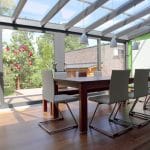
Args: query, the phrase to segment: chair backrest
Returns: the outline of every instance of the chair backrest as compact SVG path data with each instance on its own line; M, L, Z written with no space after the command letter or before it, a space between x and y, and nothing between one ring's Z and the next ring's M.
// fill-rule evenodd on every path
M54 72L54 77L57 78L66 78L67 76L67 72ZM62 88L60 89L65 88L67 87L63 85L62 85L59 83L58 85L58 89Z
M148 94L148 84L149 70L147 69L137 69L135 70L134 81L134 97L137 98L145 96Z
M53 75L52 71L48 70L43 70L42 73L42 82L43 86L42 91L43 98L48 101L53 101L54 99L54 84Z
M109 92L110 98L110 102L113 103L124 101L128 99L128 88L129 78L130 70L112 70L112 73L110 83Z

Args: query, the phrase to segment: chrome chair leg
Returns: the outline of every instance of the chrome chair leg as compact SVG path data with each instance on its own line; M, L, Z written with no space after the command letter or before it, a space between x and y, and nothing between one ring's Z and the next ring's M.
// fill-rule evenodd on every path
M112 130L112 133L106 131L102 129L99 129L92 125L92 122L95 116L97 110L100 104L98 103L94 112L91 121L90 119L89 127L92 128L97 131L110 137L113 137L118 136L126 132L131 129L132 129L131 123L129 126L128 126L122 123L118 123L120 122L114 119L116 116L120 108L121 104L119 104L118 108L117 108L117 104L116 102L111 113L109 116L108 121L119 125L122 126L126 127L120 131L114 133ZM116 111L115 112L116 107L117 109Z
M78 124L75 118L75 117L72 112L68 104L69 103L65 103L67 107L70 112L73 119L75 123L75 125L70 125L59 129L53 130L48 129L48 128L43 125L45 123L49 123L53 121L59 121L64 119L62 112L59 110L59 106L58 109L58 110L61 116L60 118L52 119L38 123L40 124L38 125L50 134L53 134L64 131L75 128L79 127L78 126Z

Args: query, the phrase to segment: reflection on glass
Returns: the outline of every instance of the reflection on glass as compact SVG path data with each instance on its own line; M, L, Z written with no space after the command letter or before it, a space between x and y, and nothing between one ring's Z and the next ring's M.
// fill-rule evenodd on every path
M49 21L53 23L63 24L68 22L74 17L80 13L82 11L89 6L89 4L81 2L81 1L74 0L70 0L55 16Z
M83 28L88 26L92 23L96 21L109 13L111 11L101 8L96 9L93 13L90 14L75 25L76 27L80 27Z
M150 7L150 1L148 0L144 0L144 1L133 7L126 11L125 12L131 15L135 14L143 10L148 7Z
M104 6L111 9L115 9L120 7L122 5L128 2L130 0L110 0L104 4Z
M13 13L19 1L20 0L0 0L0 15L8 16L12 16Z
M28 0L25 5L19 17L22 18L37 20L42 20L42 19L48 12L58 1L59 0Z
M94 30L102 31L110 27L111 26L112 26L118 23L119 22L120 22L128 18L130 18L126 15L122 14L118 16L113 19L108 21L97 28Z
M139 20L134 21L129 24L126 25L122 27L115 31L113 32L116 34L120 32L122 32L122 31L134 26L135 25L136 25L142 22L143 21L139 19Z

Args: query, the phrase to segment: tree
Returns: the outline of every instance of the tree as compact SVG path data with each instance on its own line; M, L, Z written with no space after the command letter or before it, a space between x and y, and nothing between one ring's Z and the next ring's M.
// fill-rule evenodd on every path
M68 36L66 36L65 41L65 51L68 52L66 51L71 51L79 49L87 47L85 46L87 45L80 44L80 41L78 36L70 35Z
M7 72L9 70L14 77L16 86L16 89L19 89L24 87L23 83L27 82L29 85L30 81L30 75L32 75L33 71L32 64L33 66L34 60L34 49L32 45L31 40L33 40L33 37L31 33L22 31L16 31L18 32L14 32L12 36L11 42L9 45L5 45L3 59L4 64L7 68Z
M44 34L40 36L39 36L36 41L38 48L38 60L36 60L36 61L38 65L40 70L43 69L53 69L54 59L54 54L53 39L53 35L51 34Z

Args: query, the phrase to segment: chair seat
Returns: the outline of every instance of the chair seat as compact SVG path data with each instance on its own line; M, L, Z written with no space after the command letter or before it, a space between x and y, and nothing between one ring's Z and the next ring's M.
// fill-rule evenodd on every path
M95 95L97 96L93 96L89 97L89 100L96 102L100 104L111 104L110 101L109 95Z
M78 98L70 95L64 94L60 94L62 95L55 95L54 99L54 103L66 103L71 102L78 101Z
M107 95L108 93L108 91L100 91L98 92L89 92L88 94L89 98L91 96L103 95Z

